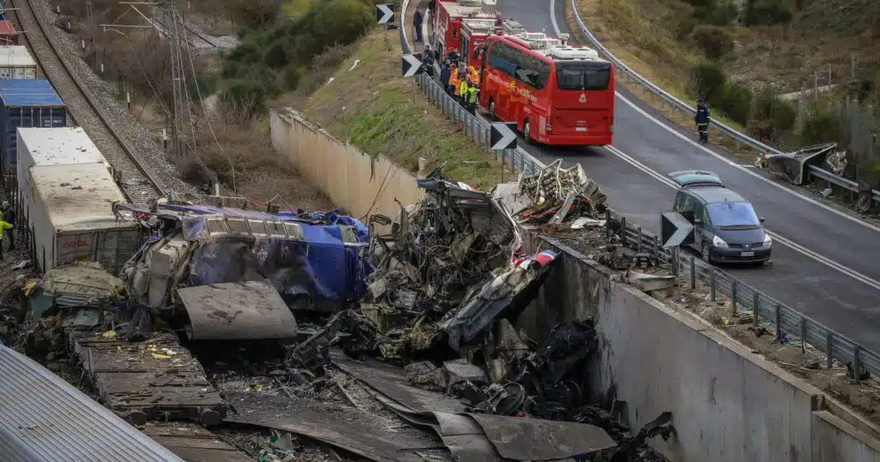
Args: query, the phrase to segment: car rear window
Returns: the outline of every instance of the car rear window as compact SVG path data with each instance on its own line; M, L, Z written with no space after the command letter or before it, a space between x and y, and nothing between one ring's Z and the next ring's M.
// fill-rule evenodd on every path
M594 91L607 89L609 86L611 71L611 64L606 62L561 62L557 61L556 64L557 69L556 74L558 87L563 90L579 90L583 91L590 90Z
M760 222L751 204L747 202L723 202L719 203L714 203L706 205L712 225L719 227L738 226L760 226Z

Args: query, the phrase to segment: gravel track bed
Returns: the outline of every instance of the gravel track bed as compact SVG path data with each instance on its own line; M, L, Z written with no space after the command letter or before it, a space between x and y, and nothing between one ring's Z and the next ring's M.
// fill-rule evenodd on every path
M46 76L51 82L67 105L69 111L117 171L122 172L122 187L132 201L141 202L156 197L159 193L112 134L74 82L50 47L48 40L55 44L70 70L90 95L116 133L128 146L133 155L166 194L194 193L196 189L179 179L177 168L167 160L165 152L152 136L127 110L124 105L115 98L113 90L107 83L100 79L78 55L78 44L73 38L57 28L58 18L47 0L29 0L46 28L47 36L42 35L24 0L14 0L14 5L21 9L15 12L21 28L27 32L28 41Z

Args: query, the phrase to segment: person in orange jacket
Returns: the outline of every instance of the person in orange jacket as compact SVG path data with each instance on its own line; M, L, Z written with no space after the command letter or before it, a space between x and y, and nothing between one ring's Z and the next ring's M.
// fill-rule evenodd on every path
M474 85L478 85L480 77L478 73L473 65L470 65L468 68L467 73L468 71L468 77L470 80Z
M451 86L452 94L453 98L458 101L459 99L459 88L461 80L460 77L459 68L457 64L453 62L452 67L452 71L450 75L449 85Z

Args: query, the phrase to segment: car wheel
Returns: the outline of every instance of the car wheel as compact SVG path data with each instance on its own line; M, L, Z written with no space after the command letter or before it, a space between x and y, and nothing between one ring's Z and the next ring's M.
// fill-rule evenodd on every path
M523 131L523 135L527 144L533 144L532 137L531 139L530 132L530 124L528 119L527 118L524 122Z
M704 243L703 243L701 247L701 256L704 261L708 263L712 263L711 258L710 252L708 244Z

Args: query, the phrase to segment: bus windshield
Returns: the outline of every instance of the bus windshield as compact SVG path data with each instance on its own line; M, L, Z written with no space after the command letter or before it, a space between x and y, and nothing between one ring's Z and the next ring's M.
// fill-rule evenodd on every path
M609 86L611 71L611 64L606 62L591 62L589 61L565 62L556 61L557 70L556 74L558 87L563 90L578 90L585 91L590 90L594 91L601 90L606 90Z

